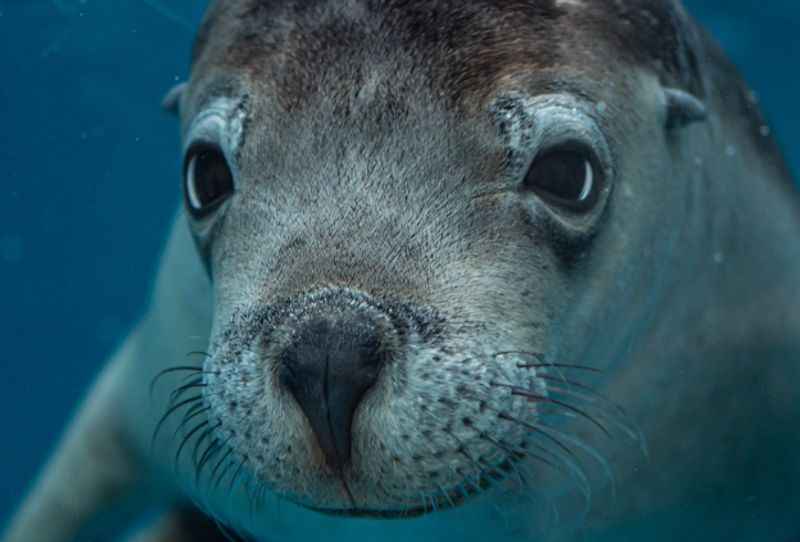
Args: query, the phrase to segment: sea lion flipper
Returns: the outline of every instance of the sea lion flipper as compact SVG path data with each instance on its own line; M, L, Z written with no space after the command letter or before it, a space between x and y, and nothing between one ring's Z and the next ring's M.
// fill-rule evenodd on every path
M679 128L697 122L702 122L707 118L708 114L705 104L695 96L683 90L674 88L664 88L664 94L666 105L666 122L667 128Z
M140 479L140 466L130 448L125 444L120 413L122 409L119 403L122 394L119 386L126 381L120 377L133 353L133 341L129 340L103 372L58 447L42 476L36 482L9 528L0 538L4 542L68 542L88 532L93 536L101 530L106 534L119 532L120 525L109 525L106 517L118 517L124 514L107 514L127 500L138 486Z

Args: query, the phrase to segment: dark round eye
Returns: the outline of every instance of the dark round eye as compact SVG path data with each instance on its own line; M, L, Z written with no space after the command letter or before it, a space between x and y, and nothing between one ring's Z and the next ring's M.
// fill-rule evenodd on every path
M600 171L590 151L579 148L571 148L567 147L547 151L535 159L528 171L523 184L524 189L533 191L543 198L551 202L568 208L574 211L588 210L596 200L597 193L600 187Z
M195 217L202 217L212 211L228 197L234 191L233 176L225 157L220 149L211 145L197 145L189 150L186 157L185 174L185 196L188 209Z

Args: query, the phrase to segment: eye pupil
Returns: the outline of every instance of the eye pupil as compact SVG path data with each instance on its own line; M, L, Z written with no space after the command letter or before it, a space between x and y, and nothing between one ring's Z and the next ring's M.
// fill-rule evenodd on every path
M216 208L227 196L233 192L233 177L227 162L221 150L211 147L192 149L187 155L187 163L185 177L186 185L185 189L187 202L189 209L194 215L201 216Z
M525 189L533 191L545 198L559 204L574 208L582 208L591 204L597 188L595 167L588 153L580 150L554 150L546 153L534 161L526 175L524 183Z

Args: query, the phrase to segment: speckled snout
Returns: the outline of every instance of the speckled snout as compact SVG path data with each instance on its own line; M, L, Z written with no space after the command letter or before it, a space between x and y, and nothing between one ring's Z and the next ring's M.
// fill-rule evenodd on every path
M353 418L366 393L374 386L383 367L391 358L396 331L385 315L365 298L356 301L351 297L340 294L329 297L322 303L311 302L305 313L299 316L292 313L283 327L287 345L278 356L278 382L289 391L308 420L328 468L340 474L351 460Z
M536 407L513 391L514 386L545 393L532 368L520 367L520 360L496 356L497 352L520 349L489 328L454 317L408 297L350 287L324 285L278 297L274 302L236 313L228 326L222 328L212 356L207 360L205 393L218 439L231 449L237 473L289 500L321 512L366 517L412 516L456 505L505 479L524 455L529 425L535 421Z

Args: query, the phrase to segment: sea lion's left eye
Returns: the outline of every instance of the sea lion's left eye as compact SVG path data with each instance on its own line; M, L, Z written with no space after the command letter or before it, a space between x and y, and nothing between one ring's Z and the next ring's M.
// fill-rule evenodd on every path
M223 152L216 146L203 144L194 146L187 152L185 171L185 194L187 206L191 214L197 218L201 218L216 208L234 191L233 176Z
M545 152L534 160L525 177L522 189L532 191L549 202L566 207L573 211L587 211L595 201L599 188L601 171L591 151L578 147L560 147Z

